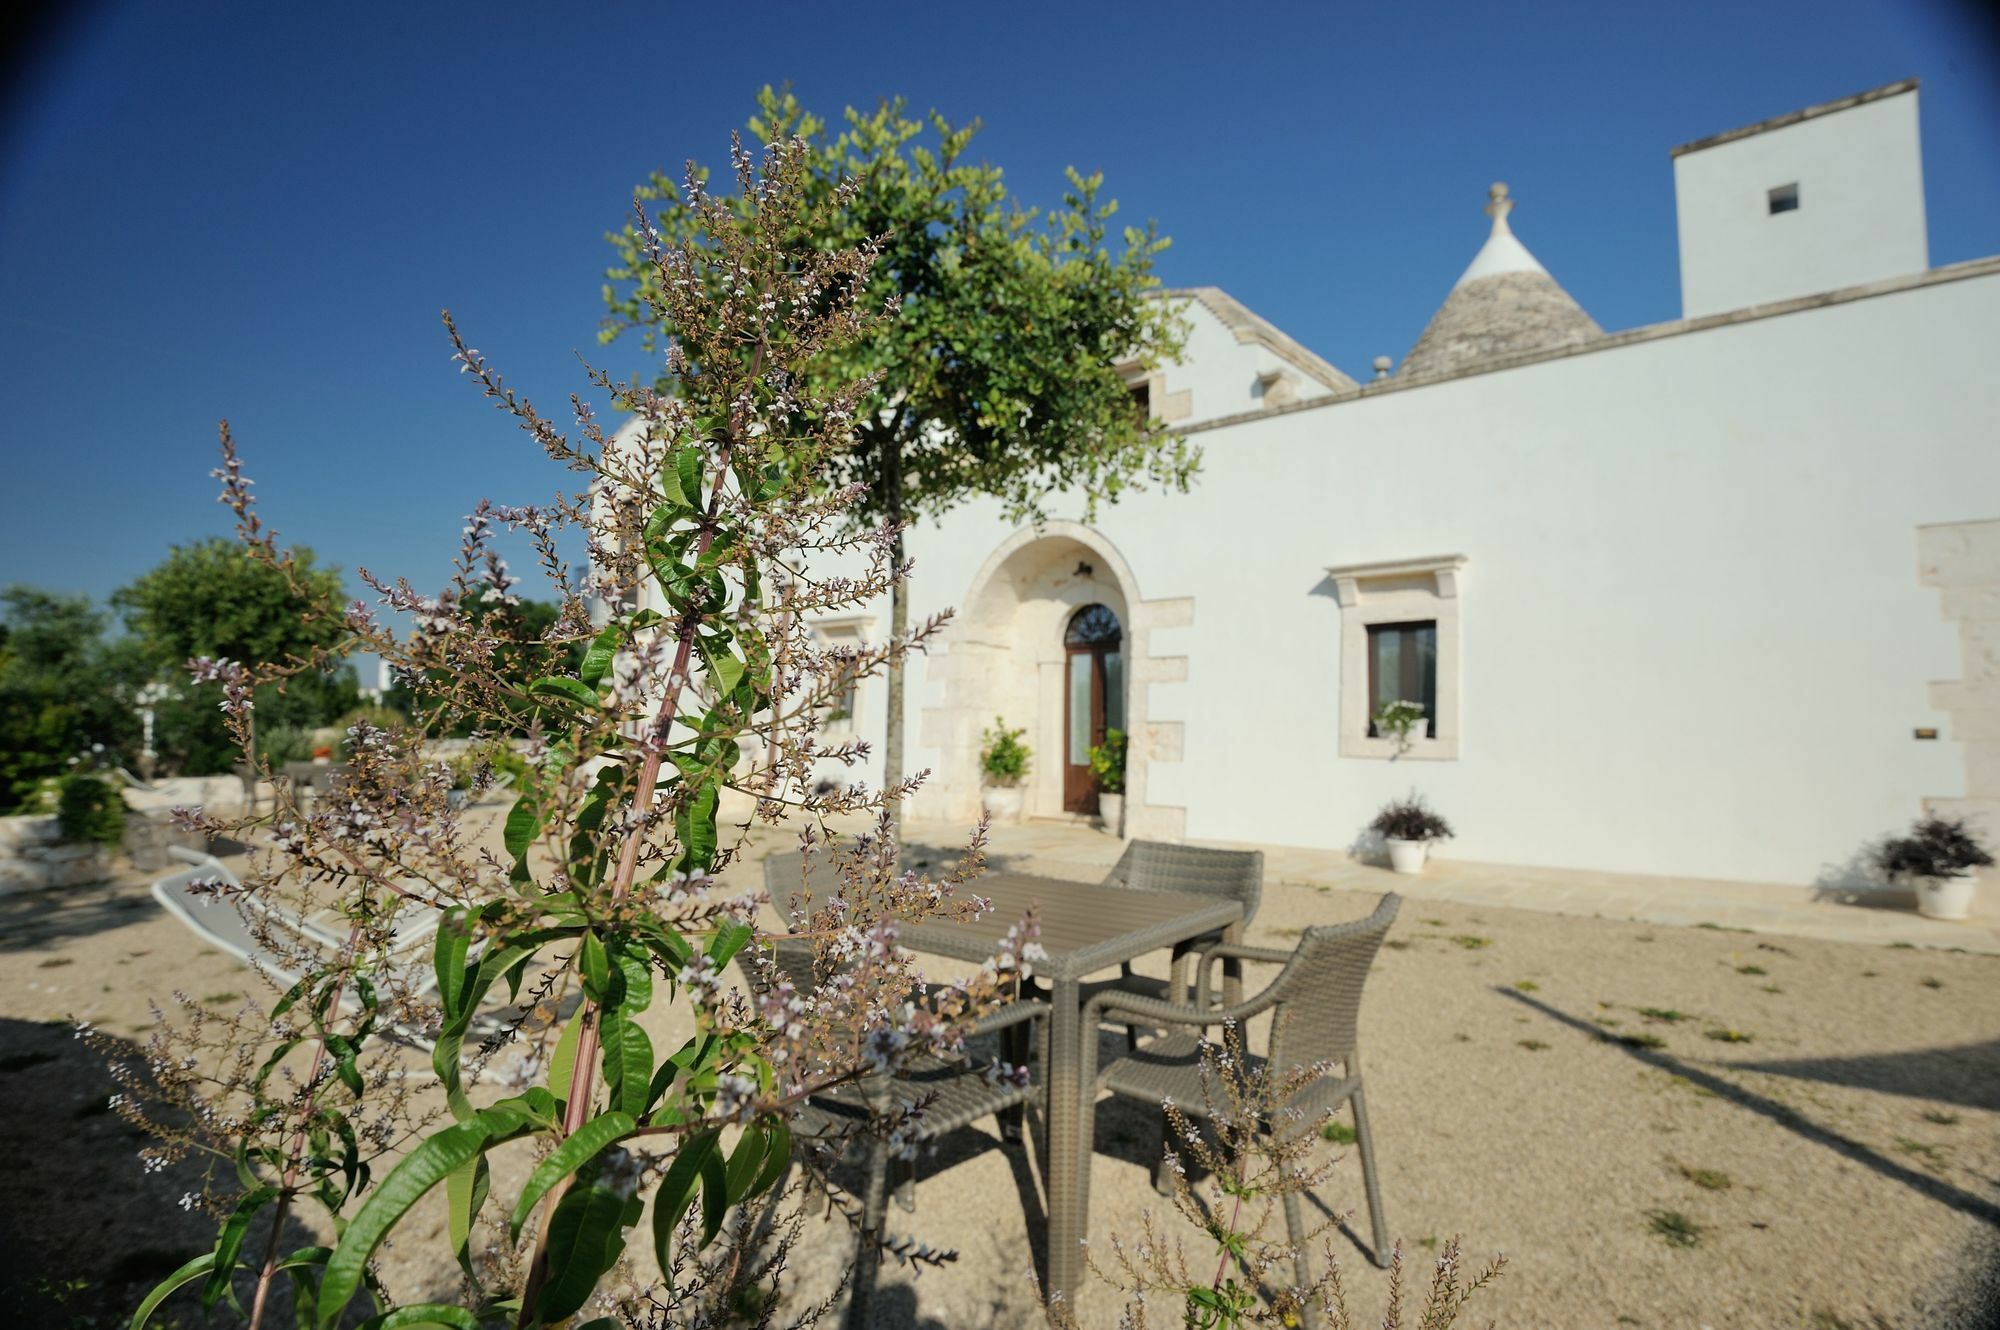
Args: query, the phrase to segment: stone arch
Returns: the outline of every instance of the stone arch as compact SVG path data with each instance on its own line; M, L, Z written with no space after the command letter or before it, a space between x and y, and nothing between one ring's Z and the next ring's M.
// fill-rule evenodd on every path
M1178 840L1184 823L1183 809L1150 803L1154 765L1180 758L1180 725L1152 722L1149 707L1152 683L1185 678L1184 660L1164 662L1151 658L1150 633L1165 606L1171 619L1189 602L1145 602L1132 567L1105 534L1083 523L1053 521L1015 531L995 549L975 574L940 651L934 649L926 669L936 703L922 708L920 741L940 755L925 815L962 819L977 817L980 804L978 757L983 732L998 714L1026 730L1033 755L1024 795L1027 816L1062 817L1062 739L1065 627L1078 608L1100 602L1117 615L1124 632L1127 729L1126 834Z

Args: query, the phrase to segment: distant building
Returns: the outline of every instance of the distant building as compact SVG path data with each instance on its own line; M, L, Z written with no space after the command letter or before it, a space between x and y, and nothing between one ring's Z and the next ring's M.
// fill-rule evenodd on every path
M1039 529L1005 524L996 504L977 504L911 533L913 617L956 607L944 644L911 666L908 768L933 771L915 814L969 819L978 812L980 733L999 715L1029 731L1028 817L1087 818L1097 810L1086 750L1108 725L1131 734L1124 831L1133 836L1348 847L1382 802L1417 789L1457 827L1450 856L1494 862L1779 882L1825 879L1872 839L1931 807L2000 820L2000 258L1928 268L1914 80L1689 144L1674 151L1684 311L1679 321L1606 333L1518 239L1506 186L1489 193L1489 234L1399 369L1358 383L1214 287L1174 292L1194 324L1183 362L1133 384L1151 412L1199 442L1205 463L1191 493L1131 495L1085 524L1077 501ZM1427 718L1405 752L1371 724L1383 702L1420 701ZM885 690L871 679L844 703L846 727L880 740ZM887 610L827 630L875 637Z

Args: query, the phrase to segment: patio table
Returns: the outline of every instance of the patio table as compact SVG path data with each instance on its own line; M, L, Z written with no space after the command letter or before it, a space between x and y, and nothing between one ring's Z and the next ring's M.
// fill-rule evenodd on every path
M966 889L991 899L994 909L974 923L932 922L902 926L898 939L912 950L977 962L991 957L1003 935L1033 906L1039 906L1040 942L1049 956L1035 970L1053 988L1043 1071L1046 1092L1043 1161L1049 1229L1044 1298L1071 1300L1083 1273L1082 1244L1088 1233L1087 1176L1093 1143L1083 1137L1085 1098L1093 1092L1081 1083L1082 1042L1098 1032L1081 1028L1080 982L1087 976L1184 941L1223 929L1226 942L1240 942L1242 906L1236 901L1176 892L1140 891L1002 872L982 875Z

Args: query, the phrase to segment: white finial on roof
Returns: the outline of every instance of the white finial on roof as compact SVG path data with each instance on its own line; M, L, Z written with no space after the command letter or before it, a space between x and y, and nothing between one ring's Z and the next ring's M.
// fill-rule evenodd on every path
M1547 273L1545 269L1513 234L1507 220L1514 205L1505 182L1495 182L1489 189L1489 201L1484 210L1493 220L1491 233L1471 264L1454 285L1454 291L1477 279L1511 272L1528 272Z

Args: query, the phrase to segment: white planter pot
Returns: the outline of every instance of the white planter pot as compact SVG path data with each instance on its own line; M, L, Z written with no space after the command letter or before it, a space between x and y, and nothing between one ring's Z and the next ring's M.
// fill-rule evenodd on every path
M1960 921L1968 919L1976 885L1976 875L1970 872L1947 876L1917 878L1914 883L1920 912L1923 916L1943 920Z
M1124 806L1122 793L1106 793L1100 792L1098 796L1099 814L1105 830L1114 836L1123 836L1123 816Z
M1428 842L1423 840L1405 840L1394 838L1384 838L1393 871L1404 874L1419 874L1423 869L1427 855Z
M985 787L982 797L983 806L991 821L998 823L1010 823L1019 821L1023 806L1023 794L1019 787Z

